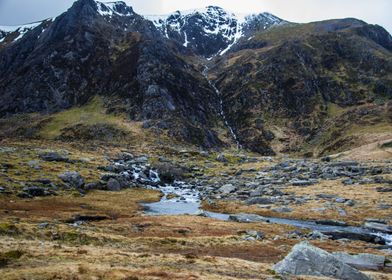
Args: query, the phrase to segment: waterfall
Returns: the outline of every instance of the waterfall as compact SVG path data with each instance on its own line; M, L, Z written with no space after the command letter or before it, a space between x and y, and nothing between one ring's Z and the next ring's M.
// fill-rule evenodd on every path
M210 69L206 65L202 73L205 78L209 84L210 86L215 92L219 100L219 113L225 125L228 129L229 130L232 137L235 141L237 145L237 148L241 150L242 146L239 141L239 139L235 132L229 123L224 112L223 106L223 102L222 95L220 91L215 85L215 84L211 82L211 81L208 77L208 70Z

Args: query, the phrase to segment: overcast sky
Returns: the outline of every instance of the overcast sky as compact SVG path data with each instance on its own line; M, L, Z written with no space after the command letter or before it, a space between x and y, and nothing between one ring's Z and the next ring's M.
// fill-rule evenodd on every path
M247 13L253 13L267 11L272 13L286 20L297 22L307 22L334 18L355 17L366 21L369 23L382 25L392 34L392 0L126 0L126 2L133 7L135 11L141 14L164 14L179 10L204 7L208 5L216 5L225 8L234 12ZM46 18L59 15L72 5L73 0L0 0L0 25L14 25L36 21Z

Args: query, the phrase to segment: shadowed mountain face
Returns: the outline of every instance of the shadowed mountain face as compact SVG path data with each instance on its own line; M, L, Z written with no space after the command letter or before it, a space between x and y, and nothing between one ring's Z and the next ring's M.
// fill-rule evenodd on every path
M245 148L265 154L297 150L305 143L315 141L326 149L325 135L330 133L331 122L344 123L331 109L351 110L353 115L359 114L357 109L367 105L377 107L369 111L371 116L390 123L390 100L392 96L392 38L383 28L352 19L334 20L305 24L292 24L266 13L249 16L237 16L217 7L208 7L203 10L179 12L166 16L141 17L123 2L105 4L92 0L78 0L68 11L56 18L20 27L0 29L0 116L5 117L16 114L37 112L49 114L86 103L97 95L105 99L107 112L126 114L131 120L144 121L144 127L156 131L165 131L173 138L209 148L230 144L217 132L225 129L227 138L233 137ZM297 141L287 143L287 134ZM339 137L345 137L343 131L338 131Z

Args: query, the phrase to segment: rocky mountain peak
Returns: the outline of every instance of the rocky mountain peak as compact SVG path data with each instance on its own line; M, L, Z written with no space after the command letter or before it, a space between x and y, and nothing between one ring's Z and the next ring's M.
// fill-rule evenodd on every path
M169 15L157 16L146 16L146 18L152 21L160 32L167 38L175 40L184 46L191 49L197 54L210 58L217 55L223 55L244 36L251 36L255 32L263 31L274 25L284 22L283 20L268 13L264 13L256 15L237 15L222 8L217 6L207 6L206 8L184 11L177 11Z

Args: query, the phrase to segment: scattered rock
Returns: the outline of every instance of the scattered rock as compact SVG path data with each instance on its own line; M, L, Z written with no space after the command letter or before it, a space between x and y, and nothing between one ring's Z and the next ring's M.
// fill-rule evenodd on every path
M47 152L39 154L39 157L43 160L51 162L69 162L69 160L68 156L61 154L57 152L51 151L53 152Z
M255 198L250 198L246 200L246 204L250 205L259 204L274 204L274 202L272 198L266 197L253 197Z
M243 234L244 236L244 240L249 241L253 241L260 240L264 239L265 236L263 232L258 231L254 230L248 230L244 231L240 231L239 234Z
M302 275L323 276L336 279L349 280L355 279L358 280L371 280L371 278L354 268L346 264L331 254L319 248L312 246L306 242L304 242L294 246L292 250L286 258L273 267L276 272L283 275Z
M48 196L56 193L52 192L51 192L46 189L42 187L34 186L27 186L29 187L24 187L22 190L22 192L18 193L18 197L23 198L28 198L37 197Z
M276 208L273 208L272 211L279 213L288 213L293 211L292 208L288 207L280 207Z
M78 172L74 171L68 171L60 175L59 176L60 179L71 186L71 187L78 188L82 187L84 184L84 180L83 178Z

